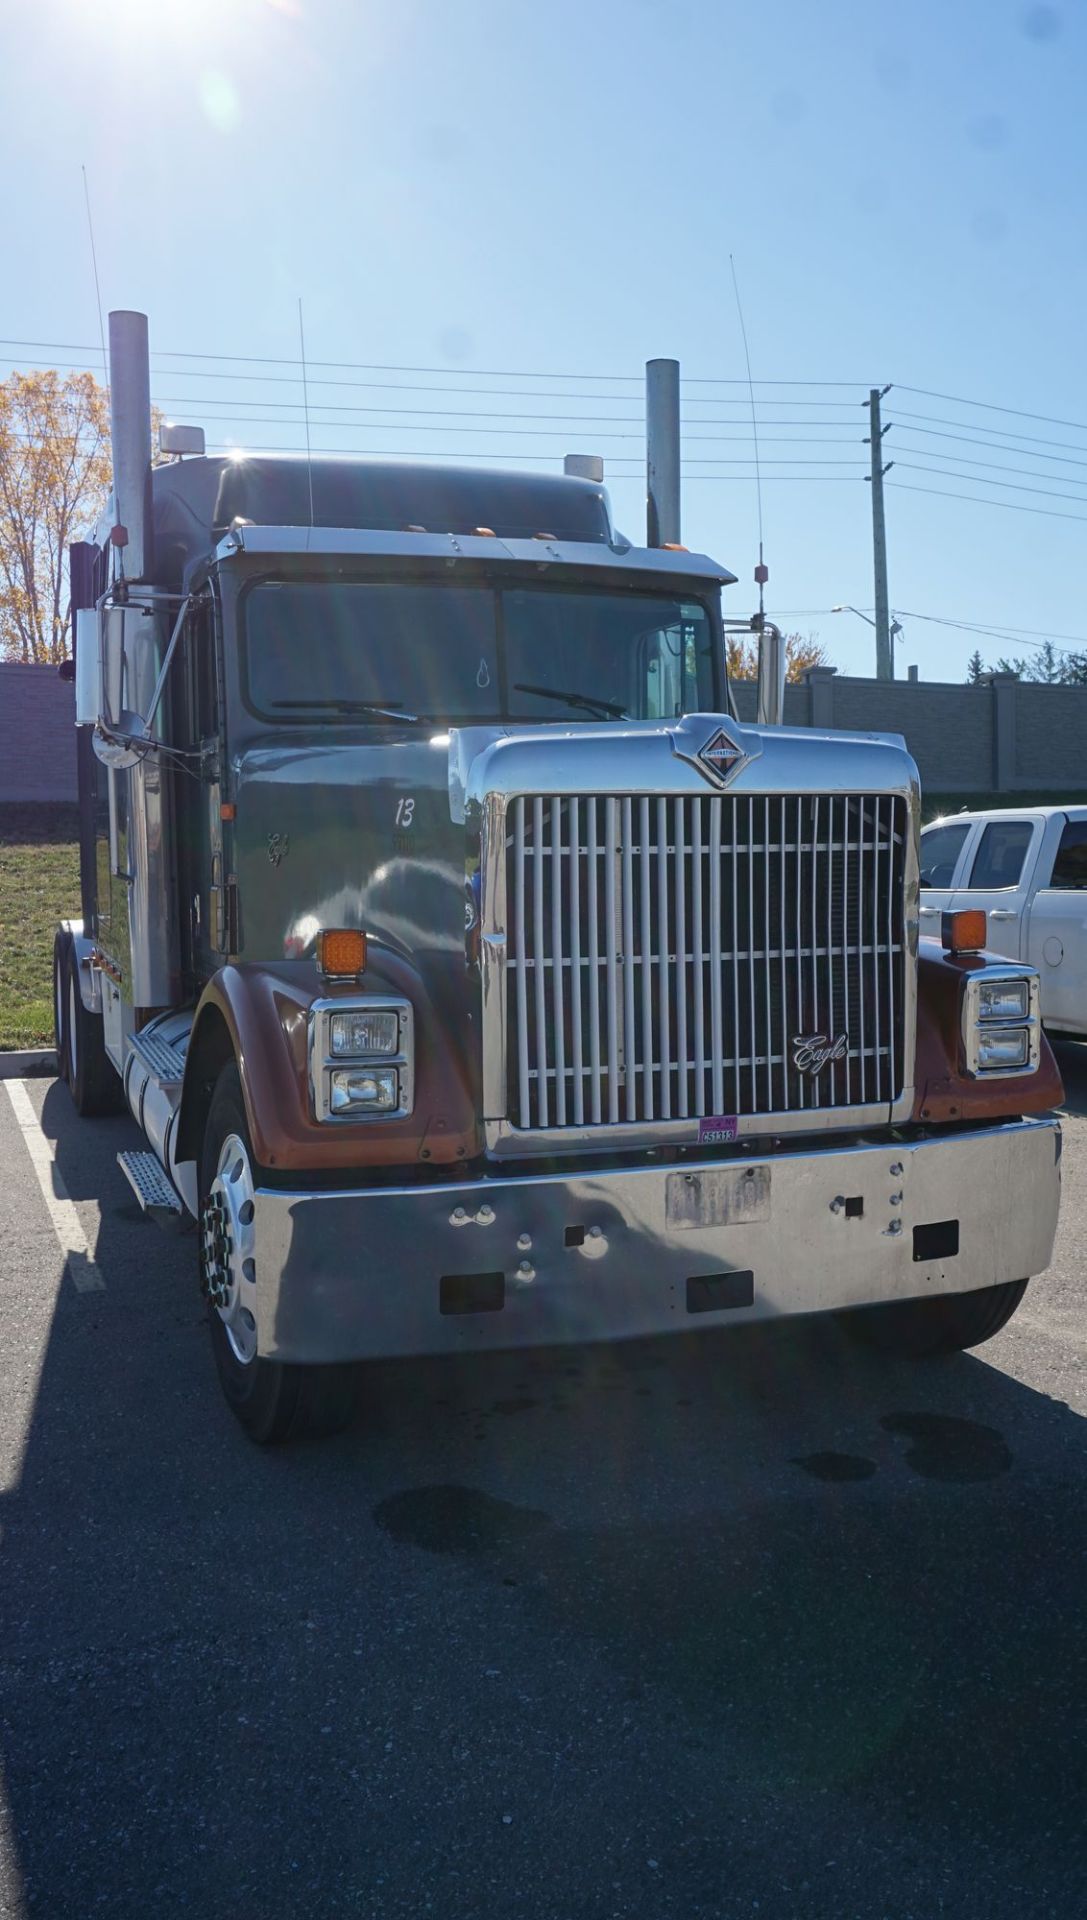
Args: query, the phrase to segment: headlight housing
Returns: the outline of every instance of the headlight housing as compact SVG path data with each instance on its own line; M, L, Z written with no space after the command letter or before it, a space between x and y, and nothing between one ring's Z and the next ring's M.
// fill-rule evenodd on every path
M1014 978L980 979L978 983L977 1019L983 1022L995 1021L1015 1023L1027 1020L1030 1016L1030 981L1023 977Z
M350 1010L329 1012L327 1028L330 1054L336 1059L355 1060L394 1055L399 1051L399 1012L393 1008L358 1008Z
M1039 976L1033 968L991 966L980 969L967 977L962 1002L962 1038L966 1073L979 1078L1032 1073L1038 1069L1040 1054Z
M414 1104L414 1035L412 1006L406 999L368 996L347 1003L342 999L316 1001L309 1016L309 1057L311 1092L316 1119L325 1123L407 1118Z

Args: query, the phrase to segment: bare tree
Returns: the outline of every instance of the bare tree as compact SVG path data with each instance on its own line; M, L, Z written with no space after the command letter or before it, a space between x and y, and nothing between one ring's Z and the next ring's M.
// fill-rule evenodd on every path
M30 663L59 663L69 654L70 610L67 570L67 545L96 518L107 498L110 475L108 392L87 372L62 378L54 371L12 374L0 387L0 656Z

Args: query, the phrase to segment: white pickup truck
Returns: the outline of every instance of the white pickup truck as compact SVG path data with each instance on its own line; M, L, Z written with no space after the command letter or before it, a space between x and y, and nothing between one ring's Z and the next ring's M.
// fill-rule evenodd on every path
M988 922L987 949L1036 966L1040 973L1042 1017L1048 1029L1087 1036L1087 806L1011 808L943 817L923 829L921 837L921 932L939 933L939 915L944 911L971 907L985 910Z

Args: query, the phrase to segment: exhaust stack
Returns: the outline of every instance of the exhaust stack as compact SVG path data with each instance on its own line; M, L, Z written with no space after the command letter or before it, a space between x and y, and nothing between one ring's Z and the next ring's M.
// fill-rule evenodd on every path
M114 508L114 570L129 583L145 580L152 570L151 469L151 414L147 315L128 310L109 313L110 402ZM117 528L123 528L127 539L117 537Z
M679 362L671 359L655 359L646 363L647 504L647 543L648 547L677 546L681 543L680 482L680 423Z

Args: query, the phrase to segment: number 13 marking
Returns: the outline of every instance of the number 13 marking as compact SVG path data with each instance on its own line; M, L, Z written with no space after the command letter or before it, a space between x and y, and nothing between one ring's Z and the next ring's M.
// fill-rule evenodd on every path
M397 803L395 821L396 827L410 828L413 824L415 801L414 797L400 798Z

